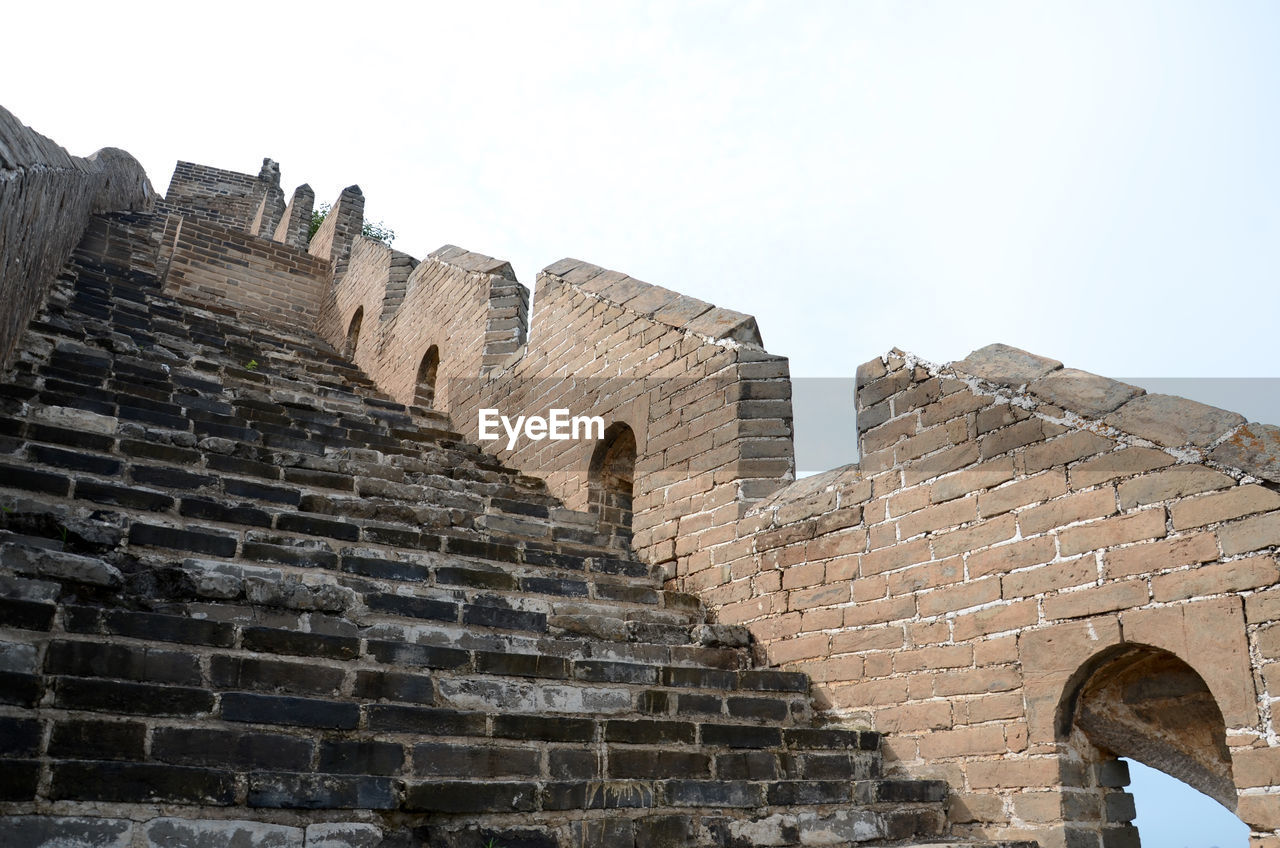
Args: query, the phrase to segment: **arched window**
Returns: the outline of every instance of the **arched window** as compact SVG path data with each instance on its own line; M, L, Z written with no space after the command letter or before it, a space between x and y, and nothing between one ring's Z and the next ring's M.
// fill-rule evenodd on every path
M627 424L619 422L610 425L593 453L588 474L588 509L601 517L602 530L607 530L624 545L629 547L632 531L634 474L637 455L636 439L633 431Z
M1109 812L1091 823L1088 815L1069 813L1064 800L1063 818L1075 821L1067 826L1092 831L1100 827L1105 843L1138 844L1136 829L1129 823L1134 809L1132 800L1123 798L1128 772L1117 758L1128 758L1170 775L1218 802L1229 811L1236 811L1237 799L1231 756L1226 743L1226 724L1214 696L1199 673L1173 653L1147 645L1128 643L1100 653L1079 668L1058 707L1057 738L1075 750L1074 768L1064 768L1064 785L1099 794L1095 809ZM1077 803L1080 796L1068 794L1068 798Z
M422 358L417 374L415 396L415 403L424 407L433 407L437 375L440 359L438 346L431 345Z
M363 316L363 308L362 306L357 309L352 318L347 331L343 354L350 359L354 359L360 334Z

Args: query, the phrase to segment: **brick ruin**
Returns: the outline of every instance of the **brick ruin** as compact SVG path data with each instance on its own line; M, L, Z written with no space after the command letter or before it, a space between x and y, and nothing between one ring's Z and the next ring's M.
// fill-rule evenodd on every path
M570 258L540 272L532 299L506 262L448 245L420 260L362 236L363 195L348 187L309 239L314 192L302 185L286 204L275 162L251 176L181 161L162 200L132 157L113 149L79 160L0 110L0 353L0 843L9 847L517 848L957 845L1122 848L1139 844L1122 756L1160 768L1225 804L1252 828L1251 848L1280 848L1280 430L1181 398L1156 395L999 344L943 366L894 350L857 370L859 464L795 480L788 361L765 350L754 318ZM476 421L486 406L513 416L564 407L608 422L601 441L481 441Z

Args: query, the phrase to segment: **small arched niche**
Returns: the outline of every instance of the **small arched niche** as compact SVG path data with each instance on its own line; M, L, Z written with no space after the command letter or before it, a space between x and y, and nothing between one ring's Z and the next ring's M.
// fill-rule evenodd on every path
M349 324L346 335L343 351L344 356L350 359L354 359L358 344L363 318L363 306L357 308Z
M428 407L434 407L436 383L440 361L438 345L431 345L424 354L421 360L416 377L414 402L419 406Z
M616 422L605 430L603 439L595 447L588 470L588 510L600 516L601 527L629 548L632 530L634 483L637 447L634 431L626 423Z

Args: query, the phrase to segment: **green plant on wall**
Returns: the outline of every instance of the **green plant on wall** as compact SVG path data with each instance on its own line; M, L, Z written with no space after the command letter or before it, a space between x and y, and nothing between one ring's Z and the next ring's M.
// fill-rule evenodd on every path
M390 246L396 237L395 232L381 221L375 222L365 220L362 225L362 235ZM331 210L331 204L323 203L313 210L308 235L310 242Z

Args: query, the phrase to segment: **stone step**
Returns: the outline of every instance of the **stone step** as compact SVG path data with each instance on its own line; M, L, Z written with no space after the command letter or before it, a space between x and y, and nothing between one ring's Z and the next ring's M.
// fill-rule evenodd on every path
M149 844L157 807L198 815L200 806L223 808L216 817L284 821L318 808L330 819L349 809L438 848L478 848L488 839L526 848L900 845L944 834L943 783L884 778L877 733L816 725L806 675L753 667L745 629L710 625L697 598L661 590L659 573L619 550L593 515L567 510L545 487L465 442L442 412L390 401L352 364L305 330L276 328L229 309L166 297L155 275L83 260L70 262L0 385L0 681L7 795L26 805L64 804L136 822L134 844Z
M593 571L647 577L651 569L633 560L622 559L616 549L601 542L599 535L551 520L492 516L478 523L471 510L483 508L483 497L453 491L418 506L375 499L337 498L310 492L303 481L316 479L304 469L291 472L294 481L231 475L254 470L243 461L207 459L209 464L183 470L118 454L38 444L29 444L18 454L0 455L0 491L49 495L113 507L136 522L184 530L181 536L150 530L146 539L131 539L138 544L162 544L154 539L168 535L174 548L233 557L243 527L276 529L289 538L304 536L433 551L582 570L588 566L572 559L591 559ZM130 441L121 447L132 453L181 455L183 450L163 446L154 450ZM273 473L268 465L261 473Z
M598 659L460 649L319 634L262 626L186 628L192 634L203 632L205 644L184 648L124 635L142 624L173 623L175 617L77 606L63 606L68 633L54 633L46 643L43 688L53 691L43 708L162 716L227 715L225 705L244 691L274 698L279 711L253 719L258 724L295 725L306 715L352 714L364 710L363 726L386 733L397 730L385 721L374 722L372 714L427 715L371 707L383 702L432 707L433 715L467 714L448 735L486 736L495 715L534 721L572 719L571 724L644 720L648 742L734 749L778 749L791 729L806 726L810 719L806 692L786 691L786 683L743 670L728 672L677 666L649 666ZM35 621L19 617L24 608L11 598L4 602L5 620L18 629L36 629ZM238 638L240 647L207 644L232 634ZM39 600L25 603L28 617L39 611ZM118 636L107 646L93 636Z
M449 625L566 638L666 645L745 646L746 636L740 628L704 625L702 610L680 605L675 598L612 578L594 584L592 571L570 577L523 568L520 573L479 571L465 559L443 556L431 564L369 556L376 551L323 546L287 547L275 543L290 540L247 532L242 540L189 527L178 529L149 524L82 525L75 519L9 508L0 524L24 533L47 532L53 541L66 534L75 550L91 550L81 574L33 563L32 548L10 544L3 551L3 563L23 574L57 577L71 584L100 586L126 594L144 590L151 602L281 605L311 603L318 592L332 596L329 611L342 613L365 626L443 627ZM95 550L83 540L98 531L110 550ZM175 557L177 546L202 548L200 557ZM225 560L208 559L214 543L227 545ZM410 580L353 576L363 572L414 578ZM132 541L124 553L114 551L114 544L121 536ZM284 561L284 568L262 567L261 562ZM230 560L238 541L243 560ZM323 563L323 573L305 564ZM155 558L162 548L170 555Z

